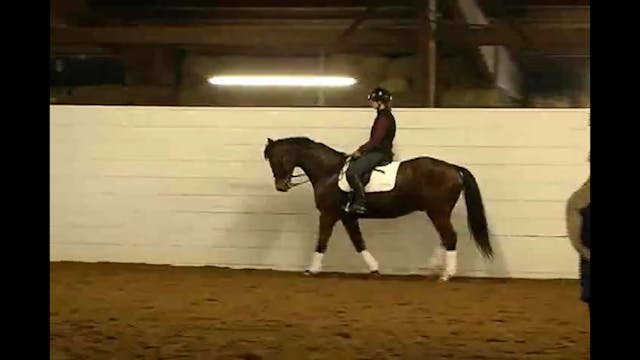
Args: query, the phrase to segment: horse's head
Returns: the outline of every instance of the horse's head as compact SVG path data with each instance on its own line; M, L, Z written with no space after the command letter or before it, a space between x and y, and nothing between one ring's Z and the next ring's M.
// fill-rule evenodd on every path
M337 175L346 157L345 153L339 152L323 144L314 141L305 137L292 137L276 140L268 139L264 152L264 158L268 160L274 177L276 190L285 192L301 183L292 184L291 179L303 175L293 175L293 172L296 167L300 167L313 184L315 178L317 181L323 177Z
M267 144L264 150L264 157L268 161L274 177L275 186L278 191L286 192L292 187L291 180L294 168L297 166L296 160L296 152L283 141L275 141L269 138L267 140Z

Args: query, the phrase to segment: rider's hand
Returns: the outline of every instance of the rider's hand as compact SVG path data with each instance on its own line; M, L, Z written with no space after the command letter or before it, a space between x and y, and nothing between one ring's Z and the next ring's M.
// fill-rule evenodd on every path
M354 151L351 155L352 158L356 159L360 157L361 155L360 151L359 150L355 150L357 151Z

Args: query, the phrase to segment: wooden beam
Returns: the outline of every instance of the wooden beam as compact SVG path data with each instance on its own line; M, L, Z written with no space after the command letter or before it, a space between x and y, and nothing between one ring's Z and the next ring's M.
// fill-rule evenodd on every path
M562 7L585 6L590 6L590 0L509 0L503 5L509 8L516 8L543 7ZM493 7L500 6L503 0L477 0L481 6L491 6Z
M113 44L177 45L181 46L194 45L255 47L311 47L328 49L344 31L344 27L329 25L296 26L226 25L189 26L142 26L71 27L51 29L50 41L52 45L90 45ZM488 26L474 28L464 24L439 22L436 38L452 46L467 48L471 46L490 45L502 45L515 49L523 49L528 45L505 24L495 24ZM401 51L415 47L417 36L415 28L377 29L364 27L350 37L349 46L362 47L394 47ZM566 36L558 36L557 29L539 29L527 26L522 29L528 32L531 40L540 47L582 43L588 46L589 40L589 30L581 29L566 30ZM536 34L545 34L545 36L536 36Z
M418 34L418 70L417 68L419 93L421 97L421 105L427 107L436 107L436 77L437 73L436 68L436 39L434 29L431 22L433 19L432 13L435 0L424 0L416 20L416 27Z
M497 22L487 26L479 26L475 28L455 23L448 23L438 24L438 30L437 38L441 41L445 42L449 45L460 47L470 46L493 45L502 45L516 51L528 48L532 45L540 48L557 46L583 44L588 48L589 44L590 30L584 28L564 29L542 26L535 24L521 25L520 27L522 32L527 35L526 41L521 35L514 31L510 24L502 22Z
M405 56L414 55L416 51L415 43L398 45L384 44L377 44L362 45L349 43L333 53L331 48L298 45L294 46L259 46L251 45L247 46L219 45L212 46L208 45L193 45L179 46L186 51L211 56L241 56L264 57L293 57L297 56L316 57L322 54L329 56L334 53L373 56Z
M208 0L90 0L93 6L110 6L114 5L127 6L149 6L172 7L208 8L217 7L233 7L238 8L255 7L357 7L380 6L389 5L390 0L306 0L302 2L287 0L218 0L214 1ZM392 4L410 6L416 1L412 0L394 0Z
M354 33L363 22L375 12L373 7L369 7L359 16L351 23L349 27L342 32L335 41L334 45L330 51L333 52L340 50L344 45L348 37Z
M51 29L51 41L56 44L91 43L167 44L192 44L213 45L234 44L238 45L261 44L268 45L272 44L281 45L301 44L328 45L343 32L343 28L327 26L276 26L220 25L218 26L197 26L192 27L170 26L123 26L63 28ZM378 43L392 42L402 39L403 32L394 32L369 30L366 35L373 39L378 39Z
M146 23L157 21L165 21L189 23L198 23L216 21L225 21L244 22L252 20L333 20L358 18L369 7L344 7L300 8L296 7L270 8L261 7L257 8L218 7L208 8L141 7L123 6L107 6L98 10L114 19L135 20ZM380 11L367 15L373 18L387 19L414 18L415 10L409 7L395 6L386 6L377 8Z

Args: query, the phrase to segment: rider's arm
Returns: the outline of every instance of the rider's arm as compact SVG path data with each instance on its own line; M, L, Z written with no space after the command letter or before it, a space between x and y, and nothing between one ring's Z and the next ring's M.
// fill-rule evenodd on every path
M391 118L387 115L382 115L374 122L371 135L369 140L358 148L358 153L363 153L368 151L372 149L380 143L384 137L391 123Z
M570 196L566 206L566 218L568 234L571 244L583 259L590 261L590 249L583 245L581 241L581 225L582 217L581 219L580 209L584 208L590 201L590 178L576 191Z

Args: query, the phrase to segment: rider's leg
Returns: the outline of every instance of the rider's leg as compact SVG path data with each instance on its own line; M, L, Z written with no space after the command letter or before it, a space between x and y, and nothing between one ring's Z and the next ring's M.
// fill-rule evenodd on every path
M346 172L346 177L348 182L352 188L354 193L354 199L347 211L351 212L362 213L366 212L365 201L366 203L364 185L362 181L363 174L374 169L384 158L384 154L377 152L370 152L363 155L351 163L349 168Z

